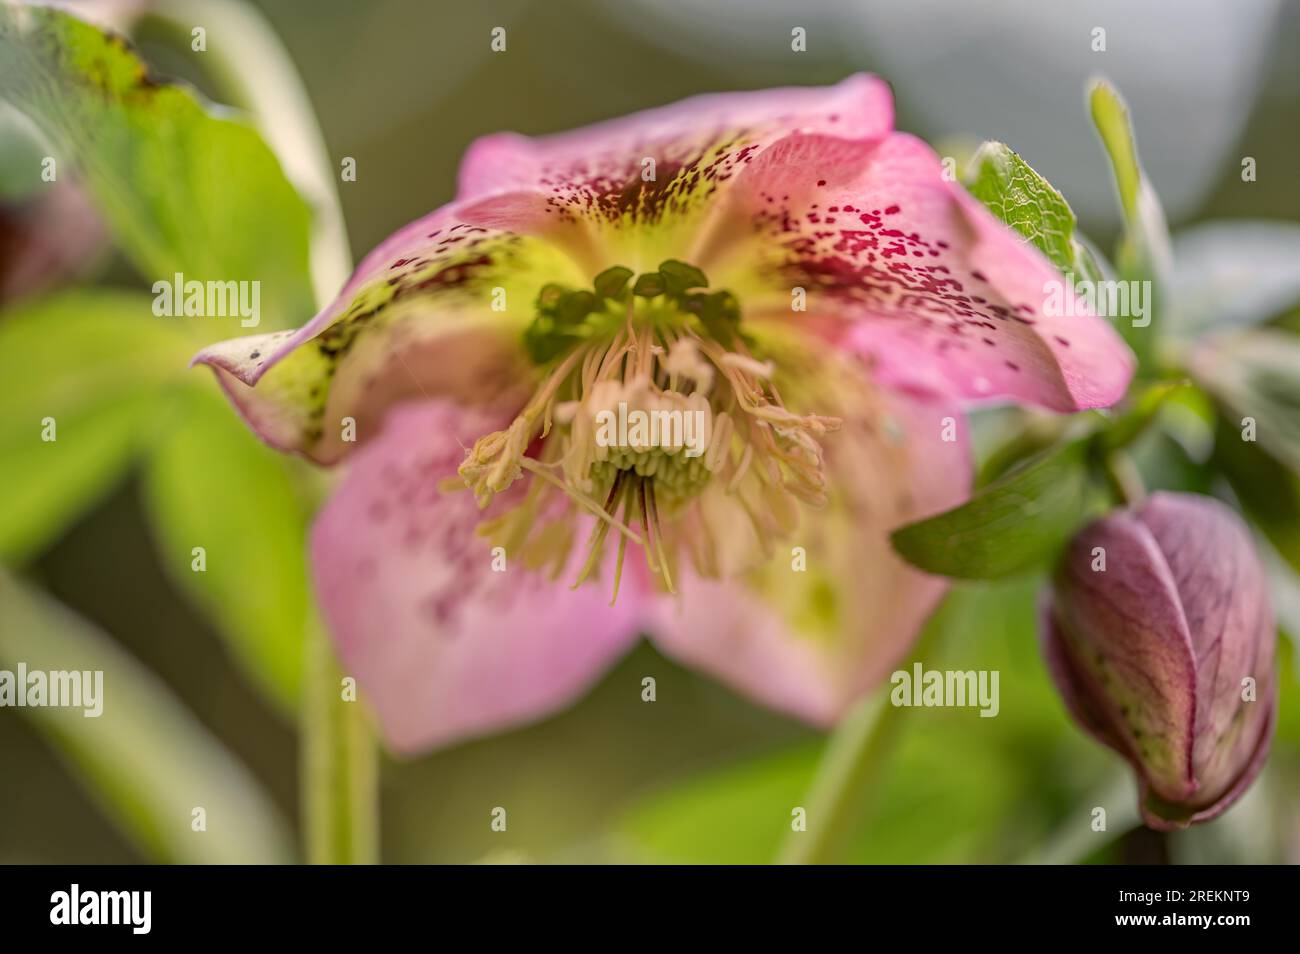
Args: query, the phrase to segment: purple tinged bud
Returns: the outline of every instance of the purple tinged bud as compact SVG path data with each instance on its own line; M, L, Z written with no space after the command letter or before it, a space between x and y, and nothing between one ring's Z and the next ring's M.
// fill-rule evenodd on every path
M1073 716L1091 734L1126 758L1139 774L1143 818L1149 826L1166 831L1215 818L1243 794L1263 766L1274 730L1276 701L1275 650L1276 629L1264 570L1243 521L1227 506L1207 496L1161 492L1128 510L1114 512L1084 528L1071 542L1057 570L1043 628L1043 646L1049 669Z

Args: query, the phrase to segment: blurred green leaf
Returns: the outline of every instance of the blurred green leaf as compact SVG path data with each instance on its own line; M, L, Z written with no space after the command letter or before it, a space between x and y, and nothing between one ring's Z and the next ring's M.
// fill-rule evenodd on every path
M121 476L141 441L149 438L149 426L162 383L183 370L191 347L175 329L151 314L149 297L136 293L75 291L56 295L27 304L0 319L0 472L5 474L4 493L0 495L0 560L17 564L42 549ZM54 440L46 440L46 419L52 419Z
M1092 477L1088 464L1089 442L1083 438L1028 458L976 492L970 500L957 508L901 528L892 534L893 547L910 563L930 573L966 579L996 579L1047 562L1081 523L1099 511L1105 497L1101 484Z
M0 663L12 672L23 662L30 671L103 671L101 716L91 718L79 708L27 707L20 710L51 742L121 830L151 859L166 863L278 863L292 860L292 840L280 815L256 780L194 717L161 682L97 629L64 607L0 569ZM206 815L206 831L192 831L192 810L202 807Z
M1077 220L1070 206L1059 192L1005 143L990 141L983 144L972 159L967 187L971 193L995 215L1042 251L1062 273L1095 280L1101 277L1098 267L1087 250L1074 236Z
M1136 782L1126 767L1120 762L1111 768L1111 779L1085 792L1076 804L1067 809L1057 830L1036 841L1028 853L1017 860L1019 864L1040 865L1076 864L1091 861L1114 864L1114 860L1100 856L1114 851L1116 842L1141 823ZM1093 829L1093 812L1098 806L1106 810L1106 827L1101 833Z
M1124 764L1071 725L1040 661L1035 638L1037 580L1019 580L956 586L940 612L943 635L927 667L999 671L1001 707L996 718L982 719L974 709L912 709L900 714L900 737L870 802L860 832L843 856L854 863L955 863L1010 860L1026 853L1048 833L1076 820L1087 832L1090 815L1075 811L1106 770L1122 770ZM824 746L806 744L706 772L651 793L629 807L613 827L627 858L638 861L769 863L790 831L791 809L802 807Z
M1163 428L1156 428L1145 433L1129 450L1129 454L1140 475L1143 486L1162 490L1213 496L1214 471L1206 462L1190 456L1185 446Z
M1167 226L1159 200L1142 171L1127 106L1114 88L1104 80L1095 80L1089 91L1090 113L1111 163L1125 225L1115 257L1115 264L1123 281L1152 281L1152 321L1162 316L1172 265L1172 256ZM1149 353L1153 336L1129 322L1119 322L1119 328L1141 359Z
M953 745L951 736L911 734L881 780L881 801L844 857L858 864L957 863L987 856L1018 778L1014 767L989 744ZM801 747L712 772L634 805L616 829L638 860L677 863L763 864L771 862L790 827L792 808L801 807L820 755L821 747Z
M1101 452L1125 448L1143 435L1169 401L1181 398L1194 390L1186 380L1156 381L1122 402L1122 407L1103 412L1066 416L1013 407L982 411L972 418L972 427L998 428L1003 434L1002 439L982 453L983 459L974 485L978 489L987 486L1019 464L1067 441L1095 435ZM999 415L1002 420L990 422L990 415Z
M1184 381L1161 381L1147 387L1134 397L1126 402L1123 410L1111 420L1107 427L1098 434L1102 451L1122 449L1133 443L1146 432L1168 401L1190 388L1189 382Z
M1017 406L999 408L976 409L970 416L972 442L977 460L981 461L974 483L975 488L981 488L994 481L1019 463L1060 443L1074 422L1062 415L1051 414Z
M1126 218L1133 219L1139 215L1140 195L1144 187L1143 180L1127 106L1114 88L1104 80L1095 80L1089 89L1089 107L1092 118L1110 159L1122 210Z
M1300 473L1300 336L1288 332L1263 328L1219 336L1196 350L1189 361L1189 369L1203 387L1225 406L1234 425L1247 426L1241 422L1246 418L1254 419L1255 439L1272 455L1296 473Z
M766 864L773 859L790 825L792 807L798 806L812 779L821 750L819 746L804 746L713 771L648 797L633 806L616 827L637 860L676 863Z
M1089 91L1089 105L1092 118L1110 160L1125 221L1125 230L1117 263L1121 270L1146 273L1142 276L1163 282L1171 262L1169 235L1159 200L1142 171L1128 109L1119 93L1105 80L1096 80Z
M1287 756L1292 762L1292 773L1300 767L1294 763L1296 749L1300 747L1300 581L1295 572L1265 551L1265 558L1269 565L1270 577L1281 633L1277 646L1277 666L1279 674L1278 738L1289 743Z
M1209 330L1265 323L1300 305L1300 224L1263 220L1211 221L1177 233L1174 242L1175 271L1171 289L1171 329L1190 338Z
M855 863L887 864L962 863L997 853L997 833L1019 782L1017 768L997 748L990 733L961 733L962 745L954 745L952 734L922 734L913 728L881 781L880 805L843 857ZM820 756L820 747L807 746L711 772L634 805L615 827L636 858L649 862L735 864L765 864L772 861L790 827L790 811L802 805Z
M0 100L0 202L21 202L48 185L41 178L41 164L45 153L32 134L28 120L16 110Z
M308 598L304 550L307 508L294 486L290 462L259 442L207 381L181 392L176 399L176 419L146 461L144 487L147 509L165 568L173 580L215 624L235 656L262 689L289 712L294 712L301 683ZM195 547L202 547L206 570L194 572Z
M1220 417L1216 428L1213 462L1228 480L1246 512L1270 541L1281 556L1300 573L1300 478L1262 448L1259 443L1243 440L1240 426L1226 414Z
M148 281L170 280L179 272L188 280L261 281L261 312L277 325L295 324L313 311L308 262L310 210L285 177L273 153L248 123L201 104L192 89L156 80L125 42L54 8L0 5L0 95L27 114L48 138L63 175L68 167L78 170L125 251ZM213 322L213 335L229 331Z

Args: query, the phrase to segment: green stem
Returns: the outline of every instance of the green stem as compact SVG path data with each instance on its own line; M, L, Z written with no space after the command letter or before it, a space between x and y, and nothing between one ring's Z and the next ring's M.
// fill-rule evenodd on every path
M1145 495L1145 489L1141 475L1131 458L1123 452L1116 450L1105 455L1102 462L1102 469L1111 493L1116 502L1124 506L1132 505L1142 500Z
M902 721L902 710L890 703L888 687L861 697L840 722L831 735L804 802L806 810L807 831L791 831L776 859L783 864L821 864L837 862L849 847L870 809L871 795L880 788L882 770L893 749ZM946 599L931 616L902 668L907 669L931 656L950 624L953 602Z
M377 752L367 714L339 666L327 635L319 625L312 625L308 634L304 680L301 738L300 779L307 861L314 864L372 864L378 860Z
M889 704L886 690L862 698L843 718L831 736L805 802L808 830L790 832L777 860L783 864L817 864L835 862L851 842L866 811L871 792L878 780L878 770L889 754L899 721L897 708Z
M1059 865L1079 863L1104 847L1116 841L1142 822L1137 807L1137 793L1132 779L1126 774L1117 774L1115 778L1095 791L1067 815L1066 822L1017 863L1031 865ZM1105 832L1094 832L1092 810L1097 806L1107 811L1107 827Z
M254 7L236 0L166 0L151 8L150 18L188 43L193 26L205 27L208 41L203 63L225 100L247 110L278 158L285 173L314 211L310 269L317 307L332 298L351 273L351 257L337 189L338 173L328 153L308 95L288 54L266 19ZM320 622L314 616L308 626L300 732L300 781L306 857L312 863L372 863L378 859L377 753L372 729L361 703L345 697L342 671ZM305 498L318 499L322 482L306 474L301 482Z

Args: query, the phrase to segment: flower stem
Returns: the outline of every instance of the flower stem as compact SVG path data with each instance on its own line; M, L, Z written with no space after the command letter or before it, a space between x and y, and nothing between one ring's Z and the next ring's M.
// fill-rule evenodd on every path
M862 697L843 718L831 736L806 799L807 831L791 831L777 859L781 864L822 864L836 861L851 842L865 813L871 790L878 781L879 769L890 751L899 720L897 708L889 704L887 690Z
M1116 502L1123 506L1135 504L1142 500L1145 495L1145 489L1141 475L1131 458L1122 451L1115 450L1105 455L1102 464L1102 469L1111 493Z
M292 60L267 20L252 5L232 0L166 0L151 7L148 18L187 41L194 26L204 26L212 40L203 60L223 99L248 111L277 157L287 177L312 208L311 277L317 308L330 300L347 279L353 265L338 193L336 168L327 150L309 98ZM300 781L306 858L313 863L372 863L378 858L377 754L372 729L361 703L343 698L343 674L320 622L313 614L307 628L300 730ZM301 480L304 498L319 499L321 481L304 473Z
M1127 774L1117 773L1115 777L1083 798L1077 806L1069 812L1060 828L1046 836L1034 850L1015 863L1033 865L1059 865L1080 863L1091 855L1122 837L1141 823L1137 805L1137 795L1133 781ZM1094 806L1104 808L1108 814L1106 830L1102 832L1094 831L1092 827Z
M824 864L838 861L848 849L870 808L870 796L880 788L882 770L902 725L902 709L889 703L890 689L884 687L861 697L842 719L830 737L805 800L807 831L791 831L778 855L778 864ZM930 656L948 629L953 603L947 599L936 608L902 667L908 669Z
M314 864L370 864L378 861L377 754L367 714L353 692L346 694L344 679L326 633L314 621L308 632L301 727L300 785L307 861Z

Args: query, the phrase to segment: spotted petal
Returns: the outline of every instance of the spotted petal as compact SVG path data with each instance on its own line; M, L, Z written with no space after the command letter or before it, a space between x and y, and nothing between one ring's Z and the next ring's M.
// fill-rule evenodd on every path
M1116 332L1062 286L1062 277L1040 252L1019 238L945 176L938 156L923 142L904 134L856 139L822 135L793 135L769 148L742 172L700 265L736 289L754 313L781 320L805 322L842 338L873 358L882 380L960 398L1008 398L1060 410L1107 406L1122 396L1134 369L1133 357ZM806 314L799 310L797 288L806 296Z
M400 752L415 752L538 718L571 702L629 647L640 631L641 604L634 580L626 578L616 607L609 607L609 583L569 589L572 569L556 581L509 555L494 554L490 543L475 533L482 515L468 491L443 491L439 483L454 474L463 456L462 444L501 424L502 418L459 408L447 401L422 401L395 406L378 437L352 456L349 473L318 516L311 539L317 593L343 664L369 698L389 746Z
M531 317L538 289L546 282L585 284L589 279L577 269L563 233L543 221L537 196L507 194L445 207L395 233L368 255L334 301L298 331L248 336L219 343L198 353L193 363L211 365L232 401L264 440L280 449L300 453L322 463L332 463L377 432L388 405L411 398L448 396L461 401L501 400L514 388L527 387L532 375L519 347L519 336Z
M857 74L832 87L787 88L752 92L705 95L566 133L534 139L508 133L485 137L472 146L461 169L459 197L463 199L506 190L530 190L542 195L555 219L583 226L601 256L596 269L618 264L640 271L654 270L665 258L691 258L693 245L718 201L745 167L775 142L795 133L823 133L858 139L886 135L893 124L892 98L886 84L874 77Z
M888 88L873 78L858 75L834 87L704 96L570 133L534 140L510 134L490 136L473 145L463 165L458 201L400 229L368 255L335 300L297 332L240 338L205 349L194 361L212 366L232 400L262 437L273 445L329 464L348 453L347 421L352 419L359 442L375 432L387 404L415 396L450 395L461 400L495 399L498 388L528 382L532 371L518 363L517 337L531 316L538 291L547 282L585 288L599 271L616 264L652 270L665 258L682 256L720 189L766 145L794 131L841 129L851 136L879 135L893 123Z
M946 582L911 568L892 552L887 534L901 524L955 505L967 497L971 462L960 415L946 405L896 394L879 396L882 403L870 414L847 420L843 430L827 438L826 454L834 488L827 509L809 513L784 550L746 578L718 581L689 576L681 582L678 599L661 604L661 615L652 633L658 645L675 658L705 670L753 698L817 724L832 724L859 694L873 686L902 659L944 591Z
M920 142L892 133L892 106L887 86L871 76L854 76L835 86L706 96L565 134L533 140L506 133L476 142L463 164L458 201L398 231L369 255L334 301L298 332L242 338L206 349L195 360L213 367L234 402L268 443L329 463L346 455L350 420L361 443L375 432L387 404L416 396L494 399L498 388L530 380L516 347L539 290L547 281L585 288L596 274L613 264L651 271L667 257L697 262L720 284L741 293L747 317L764 309L756 288L786 296L794 283L814 293L816 318L851 325L858 344L878 361L883 376L942 394L1018 398L1062 409L1110 404L1121 392L1133 368L1127 351L1105 324L1088 317L1055 320L1042 313L1043 283L1055 275L1046 262L940 175L936 157Z

